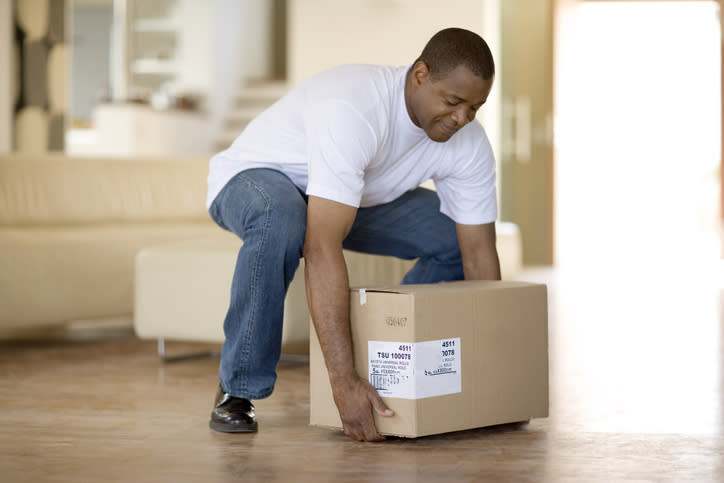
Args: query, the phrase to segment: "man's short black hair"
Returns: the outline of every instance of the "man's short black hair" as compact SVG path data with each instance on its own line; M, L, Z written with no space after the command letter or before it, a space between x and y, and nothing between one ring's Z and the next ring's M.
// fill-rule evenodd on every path
M421 54L415 62L422 61L427 65L434 81L443 77L460 65L465 65L473 74L486 80L491 79L495 73L495 67L492 54L487 44L482 37L475 33L461 28L448 28L438 32L428 41Z

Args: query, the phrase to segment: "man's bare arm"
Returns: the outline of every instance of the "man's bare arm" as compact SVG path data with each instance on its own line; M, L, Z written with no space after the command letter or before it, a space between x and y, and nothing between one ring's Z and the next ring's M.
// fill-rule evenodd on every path
M394 414L384 404L374 388L365 380L361 379L355 372L349 323L349 284L347 270L342 251L342 242L350 230L356 214L356 208L310 195L308 206L306 238L304 246L306 291L309 307L327 367L334 397L344 428L345 434L357 440L376 441L384 439L376 430L372 413L372 409L385 417Z
M501 280L499 257L497 253L495 223L477 225L456 224L459 245L461 250L465 280Z

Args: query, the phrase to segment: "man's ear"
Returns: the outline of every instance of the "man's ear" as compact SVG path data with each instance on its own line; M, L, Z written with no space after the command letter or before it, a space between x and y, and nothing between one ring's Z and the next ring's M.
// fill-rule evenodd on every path
M425 62L420 60L421 61L417 61L413 67L413 77L415 81L418 86L423 84L429 80L430 74L429 68Z

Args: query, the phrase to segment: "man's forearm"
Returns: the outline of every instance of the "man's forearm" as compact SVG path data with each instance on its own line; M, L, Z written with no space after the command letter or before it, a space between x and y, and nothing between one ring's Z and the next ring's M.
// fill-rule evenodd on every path
M497 252L495 222L485 224L479 225L471 225L457 224L457 234L463 262L464 278L468 280L501 280L499 257Z
M501 280L501 273L499 260L497 252L493 252L486 255L487 256L469 257L473 260L468 259L468 263L463 262L464 274L466 280Z
M332 382L341 382L355 375L349 321L349 284L345 262L341 250L330 251L310 250L305 256L305 278L308 303L330 378Z

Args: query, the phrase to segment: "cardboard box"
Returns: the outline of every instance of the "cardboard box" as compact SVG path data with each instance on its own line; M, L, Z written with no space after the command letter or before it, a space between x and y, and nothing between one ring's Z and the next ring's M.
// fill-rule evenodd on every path
M374 415L377 428L381 434L414 437L527 420L548 415L547 293L545 285L503 281L462 281L425 285L406 285L368 289L351 289L351 329L356 369L361 376L372 382L387 405L395 411L395 416L387 418ZM327 370L313 325L310 335L310 424L332 428L343 428L333 400Z

